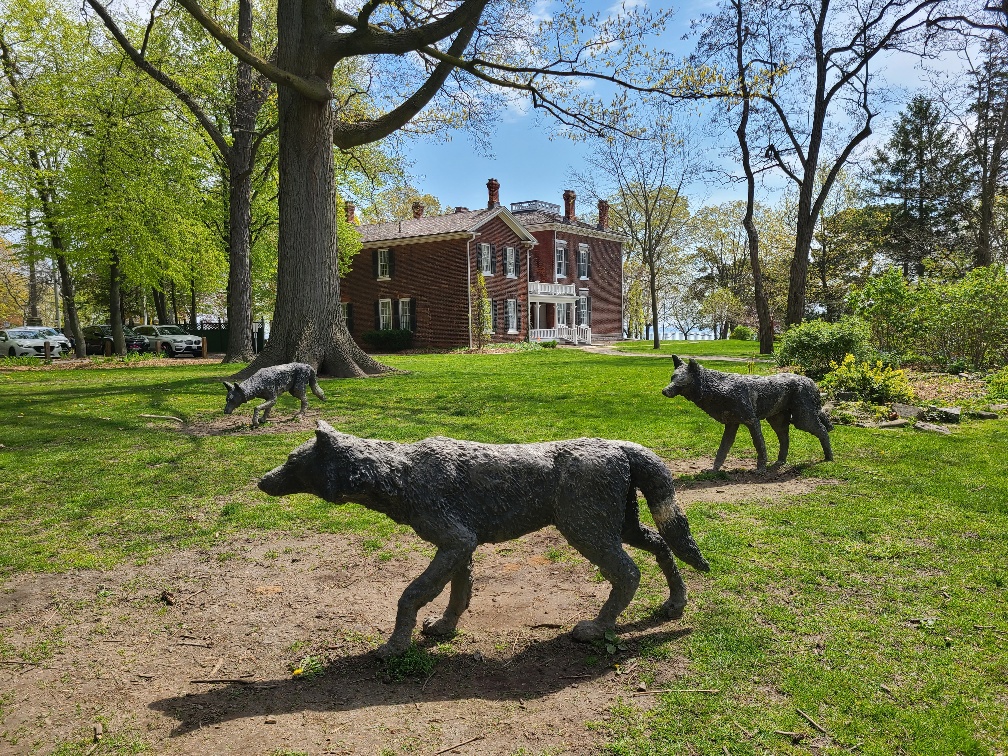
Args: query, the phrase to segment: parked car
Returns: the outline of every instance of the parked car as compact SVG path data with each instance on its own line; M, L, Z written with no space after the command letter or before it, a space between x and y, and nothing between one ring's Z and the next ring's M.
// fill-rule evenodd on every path
M54 328L48 327L36 327L35 330L42 335L44 339L48 340L54 344L58 343L63 354L68 355L73 353L73 341L63 333Z
M161 341L161 352L166 356L179 355L189 353L195 356L202 356L202 338L187 333L178 325L145 325L136 327L136 333L148 339L152 346L156 341Z
M0 329L0 356L16 357L20 356L45 357L45 344L48 339L33 328L23 328ZM51 357L59 357L61 353L60 344L50 341Z
M106 341L111 345L113 341L111 325L92 325L83 328L86 353L104 355ZM138 353L145 350L146 340L134 333L132 329L124 327L125 344L127 353Z

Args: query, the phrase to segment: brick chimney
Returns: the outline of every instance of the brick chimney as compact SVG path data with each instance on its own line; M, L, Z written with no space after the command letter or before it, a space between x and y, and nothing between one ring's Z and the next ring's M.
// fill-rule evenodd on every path
M468 208L461 206L456 206L455 209L455 213L459 213L468 212L469 210Z
M488 209L492 209L496 207L500 206L499 195L500 183L494 178L490 178L487 183L488 193Z
M351 201L345 201L344 206L345 210L345 214L347 223L352 224L356 224L356 208L355 204Z
M603 231L608 230L609 222L608 223L609 206L608 202L604 200L598 200L598 228Z
M564 191L563 195L564 205L564 222L572 222L576 220L575 211L575 207L576 193L572 190L569 189Z
M424 214L424 206L421 202L417 201L412 204L413 219L417 219L422 218Z

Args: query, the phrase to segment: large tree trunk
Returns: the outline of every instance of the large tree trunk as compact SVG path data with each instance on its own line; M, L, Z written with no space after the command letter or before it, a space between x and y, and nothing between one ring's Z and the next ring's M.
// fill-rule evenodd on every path
M224 362L250 362L254 356L252 328L251 276L250 271L251 179L255 157L254 134L257 117L264 100L253 90L251 65L239 60L236 72L235 104L232 127L233 142L229 155L225 155L229 176L229 207L228 230L229 266L227 309L229 332ZM239 2L238 39L248 47L252 46L252 9L249 0Z
M65 256L61 252L55 256L60 278L60 289L64 314L64 332L73 338L75 354L78 358L86 358L86 347L75 300L75 289L67 261ZM62 250L62 240L58 235L51 239L55 249Z
M815 223L815 219L811 213L811 197L806 202L804 197L805 191L804 186L800 194L796 232L795 251L790 266L788 298L786 317L786 326L801 324L805 316L809 258Z
M152 288L152 296L159 325L164 325L170 322L167 310L164 292L156 288Z
M651 303L651 313L653 328L653 349L657 350L660 349L660 338L658 314L657 291L657 275L655 255L653 249L648 259L649 273L649 287Z
M279 86L279 223L277 297L270 337L263 350L249 366L237 374L241 378L267 366L295 361L312 364L320 373L337 377L358 377L390 371L359 348L349 335L340 305L340 290L337 249L333 145L334 112L330 103L308 99L290 87ZM321 67L317 57L318 20L304 15L310 4L295 0L281 0L278 6L278 62L281 67L310 79L318 77ZM327 81L333 73L330 67L324 74Z

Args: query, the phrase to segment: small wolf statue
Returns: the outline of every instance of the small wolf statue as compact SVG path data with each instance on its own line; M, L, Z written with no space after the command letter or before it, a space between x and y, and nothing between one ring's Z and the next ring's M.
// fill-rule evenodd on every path
M255 407L251 427L253 428L266 422L270 411L281 393L287 391L302 402L298 416L303 416L307 409L306 387L310 387L315 396L324 401L327 397L317 383L316 372L310 365L302 363L289 363L261 369L249 378L239 383L222 382L228 391L224 414L229 415L239 406L254 398L266 399L265 403ZM259 411L263 413L259 421Z
M747 376L705 369L692 358L686 363L673 355L675 370L668 386L661 391L669 399L681 394L726 427L711 470L720 469L734 441L740 424L749 428L757 453L757 472L766 471L767 454L760 421L766 419L779 439L780 449L775 467L786 463L789 446L789 425L812 434L820 440L827 462L833 459L829 435L833 427L827 413L822 409L820 394L814 382L807 377L785 373L765 377Z
M473 552L479 544L503 542L552 524L613 586L596 620L579 621L572 632L576 641L598 640L615 627L616 618L629 604L639 585L640 572L621 544L626 543L654 554L668 584L671 593L661 610L672 620L681 616L686 603L686 589L672 554L702 572L710 569L690 533L688 521L675 501L673 478L656 454L634 443L587 438L547 443L496 445L436 437L410 444L364 439L340 433L321 420L314 439L292 451L287 461L264 475L258 488L275 497L306 491L336 504L354 501L413 528L420 537L438 547L432 563L407 588L399 600L394 632L378 653L382 658L407 651L420 609L436 598L450 581L450 597L444 615L423 625L426 635L452 634L471 599ZM659 532L640 524L636 489L643 491Z

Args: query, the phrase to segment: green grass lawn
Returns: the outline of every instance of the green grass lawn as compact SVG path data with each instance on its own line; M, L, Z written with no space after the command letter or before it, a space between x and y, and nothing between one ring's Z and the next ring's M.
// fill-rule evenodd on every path
M666 694L647 704L641 699L617 700L607 717L591 724L612 754L724 754L809 753L772 731L812 730L796 710L809 714L833 736L827 754L858 745L860 754L996 754L1008 745L1008 454L1008 423L965 423L951 436L840 427L832 434L837 462L822 464L817 440L794 432L790 459L808 475L841 481L784 501L698 504L688 511L694 535L713 568L707 577L694 579L686 619L692 633L642 649L644 655L685 657L683 688L718 689L718 694ZM308 424L286 434L181 436L170 422L140 418L141 414L175 415L191 422L220 418L226 366L208 364L186 367L0 372L0 574L106 567L124 559L141 560L163 549L210 544L217 538L248 529L393 532L392 523L357 506L335 508L306 496L272 499L257 491L255 480L313 432ZM531 441L589 435L636 440L670 459L714 454L722 428L685 401L661 397L669 369L663 360L586 354L575 350L543 350L512 354L390 357L387 362L410 372L377 379L323 382L329 402L310 401L339 430L407 442L437 433L490 442ZM279 418L292 415L297 402L288 396L274 410ZM746 434L740 434L735 453L754 456ZM709 362L708 366L745 371L746 364ZM642 570L656 570L653 559L641 559Z
M759 341L724 340L723 339L699 341L681 341L661 340L658 353L665 354L715 356L742 357L749 357L760 356ZM619 351L631 353L655 353L652 341L619 342L615 347Z

